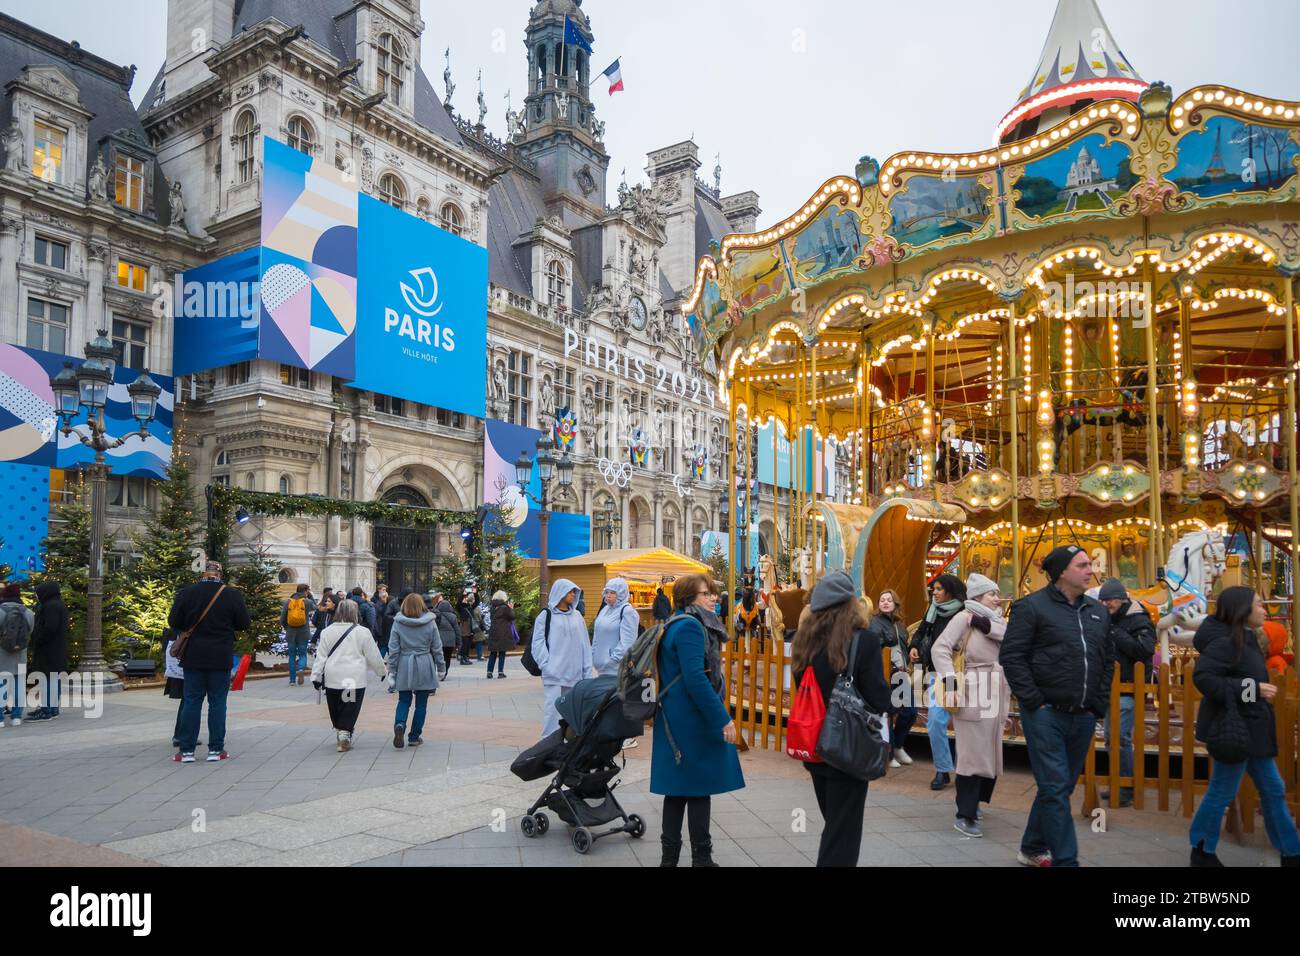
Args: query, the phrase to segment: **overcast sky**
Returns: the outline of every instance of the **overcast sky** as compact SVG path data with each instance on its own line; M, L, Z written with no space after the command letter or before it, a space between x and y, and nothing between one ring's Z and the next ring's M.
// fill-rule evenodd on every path
M700 148L703 178L711 182L715 154L721 153L724 194L753 189L761 195L763 227L791 213L831 175L851 172L864 153L882 160L898 150L962 151L986 148L996 125L1029 79L1051 22L1057 0L655 0L585 0L595 36L593 74L621 56L626 91L609 97L603 79L592 82L598 114L607 124L611 195L625 167L630 182L642 177L646 152L693 137ZM1300 100L1300 61L1294 47L1300 32L1300 4L1294 0L1099 0L1117 43L1144 79L1168 82L1177 92L1202 83L1223 83L1267 96ZM422 0L424 69L441 95L444 48L451 46L457 111L476 118L477 71L482 68L491 129L503 132L506 91L517 109L527 87L523 36L531 0ZM0 0L4 11L115 62L140 66L132 96L138 102L164 58L167 0Z

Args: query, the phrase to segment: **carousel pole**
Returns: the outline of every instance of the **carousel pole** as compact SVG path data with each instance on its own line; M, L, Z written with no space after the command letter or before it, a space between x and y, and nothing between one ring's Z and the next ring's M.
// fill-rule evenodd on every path
M736 476L739 447L737 441L737 382L733 376L728 390L731 449L732 453L729 457L728 466L727 495L727 510L730 517L728 524L729 534L728 552L730 557L728 564L728 593L735 593L735 565L739 549L736 543L739 536L739 526L736 519ZM726 625L729 642L735 642L735 614L728 612Z
M1152 263L1149 256L1144 270L1145 282L1143 301L1148 378L1146 400L1147 409L1148 467L1151 488L1149 514L1151 522L1148 551L1150 564L1151 580L1155 581L1164 539L1161 506L1160 430L1157 425L1158 397L1158 373L1155 326L1154 276ZM1168 648L1161 649L1167 659Z
M814 341L811 347L811 401L810 406L812 467L810 467L810 508L816 505L817 498L817 480L819 476L816 468L818 445L818 389L817 360L818 342ZM815 520L811 527L812 534L810 544L813 550L812 560L814 579L819 578L819 572L822 560L821 536L818 524Z
M1289 500L1290 542L1292 587L1291 624L1293 641L1300 637L1300 616L1296 612L1295 596L1297 575L1297 554L1300 549L1300 479L1297 464L1296 352L1294 339L1296 306L1295 299L1295 276L1287 276L1285 283L1285 328L1287 373L1285 377L1287 397L1287 420L1285 430L1290 477Z
M931 314L926 344L926 395L928 434L923 430L923 437L926 441L923 457L923 475L929 485L928 489L934 501L939 502L938 484L934 471L936 460L936 437L939 423L935 404L936 396L935 379L936 357L937 315Z
M1008 329L1009 357L1007 386L1005 390L1009 408L1010 466L1011 483L1010 497L1012 541L1013 589L1012 599L1017 598L1022 574L1022 564L1019 495L1019 469L1017 404L1020 394L1018 382L1019 345L1016 334L1017 319L1021 317L1022 310L1019 299L1013 303Z

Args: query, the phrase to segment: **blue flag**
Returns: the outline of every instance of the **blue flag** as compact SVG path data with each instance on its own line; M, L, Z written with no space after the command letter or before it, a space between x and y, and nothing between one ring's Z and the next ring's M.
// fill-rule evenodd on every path
M589 54L593 53L592 47L582 35L568 16L565 17L565 32L564 43L569 46L576 46Z

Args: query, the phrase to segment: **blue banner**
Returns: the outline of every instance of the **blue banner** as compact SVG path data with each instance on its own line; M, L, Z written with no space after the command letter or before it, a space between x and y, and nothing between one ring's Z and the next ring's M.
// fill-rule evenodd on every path
M255 247L177 274L173 302L173 312L175 325L173 375L182 376L258 358L260 307L259 284L261 272L260 249Z
M522 451L535 460L536 444L542 433L534 429L490 419L485 422L484 457L484 501L490 503L500 502L513 506L513 521L518 549L528 557L540 558L540 514L535 501L520 494L516 481L515 462ZM591 518L585 514L551 513L548 531L548 559L559 560L589 553L591 538ZM534 460L528 492L537 499L541 497L541 484Z
M356 377L352 387L415 401L481 418L485 417L486 393L485 355L487 326L487 250L363 194L358 207L358 270L361 280L358 302Z

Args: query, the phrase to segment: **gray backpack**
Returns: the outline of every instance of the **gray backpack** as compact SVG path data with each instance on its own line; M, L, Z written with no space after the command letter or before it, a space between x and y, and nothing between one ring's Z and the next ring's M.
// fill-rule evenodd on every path
M22 606L10 603L0 606L0 639L0 648L9 653L18 653L26 650L30 643L31 629Z

